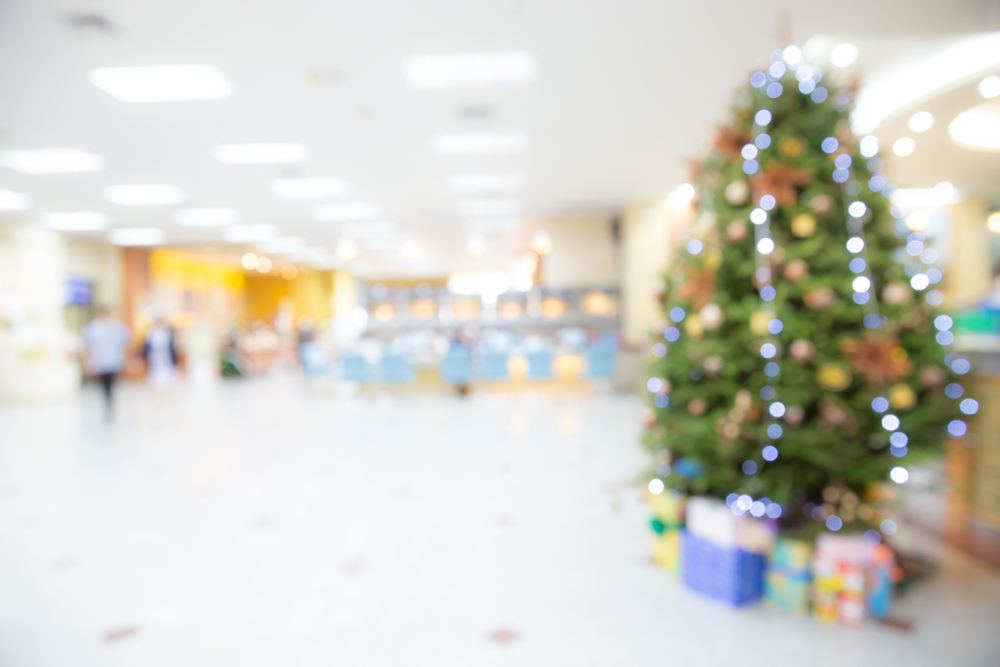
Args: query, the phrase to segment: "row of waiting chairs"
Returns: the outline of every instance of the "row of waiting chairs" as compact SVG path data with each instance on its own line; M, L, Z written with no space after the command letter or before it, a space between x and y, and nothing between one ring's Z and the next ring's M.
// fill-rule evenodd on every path
M439 372L441 379L448 384L465 385L475 381L502 381L510 379L509 356L506 352L488 351L481 354L477 368L471 347L464 344L452 344L443 360ZM361 354L347 353L341 356L341 376L343 380L361 383L376 381L387 384L406 384L413 381L415 374L413 366L399 353L385 353L378 365L369 365ZM614 376L615 368L614 349L609 347L591 347L584 352L587 364L582 377L593 379L609 379ZM528 366L525 378L529 380L546 380L554 377L552 354L548 351L536 351L525 354Z

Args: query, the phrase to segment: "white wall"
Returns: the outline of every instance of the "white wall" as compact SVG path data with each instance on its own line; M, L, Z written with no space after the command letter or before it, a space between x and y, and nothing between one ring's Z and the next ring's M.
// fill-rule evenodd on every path
M68 276L84 278L90 280L94 286L94 304L100 306L108 306L120 311L122 292L122 267L121 248L105 243L75 240L71 240L66 243L66 272Z
M603 216L560 216L548 220L546 224L553 242L552 251L542 259L542 282L545 287L556 289L583 287L595 287L616 285L618 281L617 252L612 235L611 218Z
M64 324L65 243L59 234L31 225L0 222L0 399L40 399L72 394L79 385L78 367L74 360L75 343Z

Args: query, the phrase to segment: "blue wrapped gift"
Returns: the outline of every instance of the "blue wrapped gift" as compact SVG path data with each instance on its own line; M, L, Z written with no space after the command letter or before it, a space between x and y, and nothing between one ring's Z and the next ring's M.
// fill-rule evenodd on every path
M681 578L689 588L736 606L753 601L761 597L763 589L763 577L765 569L765 557L736 548L719 546L707 540L694 536L684 529L681 533Z

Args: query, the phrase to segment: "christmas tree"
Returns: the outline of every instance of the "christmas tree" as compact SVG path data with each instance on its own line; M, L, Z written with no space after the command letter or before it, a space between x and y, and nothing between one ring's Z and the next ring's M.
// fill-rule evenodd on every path
M968 361L949 351L951 319L935 311L942 302L935 251L924 247L924 237L905 225L906 212L888 201L895 186L889 184L875 136L855 137L847 119L854 89L832 87L819 69L804 63L798 47L772 53L769 69L752 74L749 86L737 95L730 123L720 128L710 154L695 168L695 219L682 230L664 290L665 331L657 335L649 384L656 410L645 439L656 455L657 473L667 486L725 497L741 493L785 505L829 500L831 487L845 500L836 509L845 524L853 521L870 482L905 481L907 460L939 448L946 437L964 435L966 427L958 412L976 411L954 376L969 371Z

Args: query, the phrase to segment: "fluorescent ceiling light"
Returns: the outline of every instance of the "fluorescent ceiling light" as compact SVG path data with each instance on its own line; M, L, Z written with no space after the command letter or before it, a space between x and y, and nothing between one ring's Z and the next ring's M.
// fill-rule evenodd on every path
M934 116L929 112L923 110L912 115L908 123L910 130L918 133L925 132L933 126L934 122Z
M344 203L330 203L317 205L313 211L315 219L325 222L337 222L367 220L375 219L380 216L380 209L375 204L359 202L346 202Z
M101 213L86 211L76 212L58 212L46 213L41 216L41 222L47 228L59 231L93 231L106 229L109 225L107 217Z
M454 175L450 180L451 189L458 192L487 192L516 190L523 187L525 180L523 174L516 172L508 172L504 173L474 173Z
M955 188L949 183L941 183L933 188L903 188L895 190L891 196L891 202L895 205L911 208L942 206L956 204L964 200L964 195L962 191Z
M174 212L174 219L177 224L188 227L219 227L237 224L241 218L239 212L230 208L198 208L196 209L179 209Z
M463 132L438 134L433 141L433 147L438 153L453 155L474 155L516 153L526 151L529 145L529 139L525 133L513 131L502 131L498 132Z
M251 224L249 225L237 225L224 228L222 233L225 240L232 243L250 243L264 241L276 237L278 233L277 229L274 225L258 224Z
M160 245L164 242L165 236L163 230L156 228L121 228L111 230L108 235L109 242L115 245L124 246L151 246Z
M907 156L913 153L916 147L916 143L911 137L902 137L893 143L893 152L897 155L903 157Z
M480 218L472 219L468 221L470 227L475 230L481 233L509 233L516 232L521 226L521 219L514 217L502 217L498 218Z
M995 152L1000 151L1000 101L982 103L967 110L958 115L949 125L948 132L953 142L962 147L973 150Z
M345 180L338 178L286 178L273 181L271 187L272 192L276 195L283 198L304 198L335 197L344 195L348 190L348 184Z
M182 65L177 66L125 67L98 68L88 72L88 79L96 86L122 102L137 103L191 100L220 99L230 97L236 88L220 68L210 65Z
M978 85L978 89L981 96L988 99L996 97L1000 94L1000 76L994 75L982 80Z
M353 222L345 224L341 231L345 237L356 238L368 238L372 237L392 234L395 230L395 223L388 221L374 221L370 222Z
M830 63L837 67L847 67L856 60L858 53L857 47L849 43L842 43L834 48L830 54Z
M258 164L295 163L304 161L308 154L307 148L299 143L284 143L227 144L216 146L212 151L212 155L219 161L226 164Z
M275 254L285 254L302 251L306 246L306 240L301 237L278 237L260 243L258 247L261 252Z
M505 52L463 53L417 55L405 58L402 63L404 78L410 87L420 89L522 85L529 83L534 79L537 69L535 58L531 53L522 51Z
M166 184L150 184L148 185L133 185L111 186L105 187L103 191L104 198L110 202L124 206L163 205L172 205L182 203L185 198L185 193L178 187Z
M15 211L28 209L31 205L31 201L29 197L21 193L9 190L0 189L0 211Z
M984 74L1000 66L1000 31L963 38L950 46L922 59L911 61L869 79L858 93L854 110L852 114L852 128L856 134L862 135L871 133L886 119L907 108L977 80Z
M20 150L4 151L0 152L0 165L25 174L45 174L90 172L102 170L105 165L104 158L100 155L76 148L56 148L54 149Z
M465 216L472 217L511 216L521 213L522 207L520 201L511 199L477 199L463 201L460 205L459 209L461 214Z

